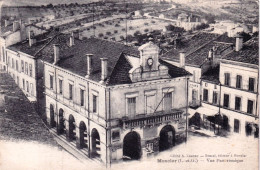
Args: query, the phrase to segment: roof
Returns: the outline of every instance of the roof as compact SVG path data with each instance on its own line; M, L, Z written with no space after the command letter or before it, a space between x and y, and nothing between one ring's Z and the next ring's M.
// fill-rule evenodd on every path
M196 34L190 38L181 42L179 45L177 45L176 49L173 49L167 52L160 57L163 59L165 59L173 61L179 61L179 54L180 50L185 50L187 55L194 51L200 47L203 46L213 40L220 36L217 34L202 32L198 32L200 33Z
M117 63L114 68L109 80L108 79L107 85L126 84L128 84L132 83L132 82L129 76L129 72L133 67L130 62L127 58L131 58L132 57L128 57L124 54L122 54L119 59ZM179 77L191 75L189 72L182 68L177 67L163 60L159 59L159 63L163 65L168 67L169 70L168 73L170 76L170 78L174 78ZM134 57L138 59L140 58L138 57Z
M59 66L63 68L71 71L81 76L86 76L87 74L87 61L86 54L93 54L92 63L92 72L89 78L95 81L100 81L101 73L101 58L108 58L108 77L110 76L116 64L122 53L128 54L129 55L138 56L139 52L136 47L128 46L120 43L94 38L89 38L77 43L75 40L75 46L74 46L63 51L62 55L63 59L62 59L56 64ZM53 54L48 54L51 56L53 56ZM51 52L53 53L53 49Z
M35 57L38 51L42 48L54 37L59 33L54 30L53 31L49 31L45 33L35 36L36 41L37 42L30 47L29 44L29 40L27 39L21 42L19 42L15 44L8 47L8 49L10 49L14 51L19 51L32 56Z
M232 43L235 44L236 42L236 38L234 37L229 37L227 33L225 33L223 34L216 39L215 41L228 43Z
M217 67L213 68L210 69L201 76L201 79L204 80L211 82L215 84L218 84L220 82L219 79L219 64Z
M243 48L239 51L234 51L234 50L230 53L229 53L223 57L223 59L228 60L229 60L246 63L250 64L259 65L259 46L258 37L255 37L243 44Z
M194 36L189 40L188 41L183 43L185 47L181 47L178 49L174 49L168 52L161 57L165 59L171 60L179 62L179 53L182 51L186 51L186 54L185 63L189 65L196 66L200 66L207 60L209 51L210 50L214 47L218 50L215 53L220 54L231 47L234 44L228 42L232 42L234 38L230 38L226 35L224 34L220 36L218 34L206 33L199 33Z
M223 54L221 53L228 49L232 50L231 49L231 46L233 46L232 44L224 43L213 41L212 41L200 48L186 56L185 61L188 64L192 65L201 66L206 60L207 62L209 52L211 49L215 47L216 49L215 53L218 54Z
M1 33L2 35L8 32L12 32L13 30L13 26L14 25L10 24L9 25L5 27L6 26L2 26L1 29Z
M89 79L99 82L101 79L101 58L108 58L108 71L107 73L108 77L106 81L106 85L111 85L120 84L131 83L129 72L132 68L132 66L126 58L126 56L130 56L139 59L139 52L137 47L125 45L121 43L95 38L90 38L82 40L75 38L74 43L76 44L71 47L69 46L69 42L70 34L65 34L59 33L52 31L36 37L37 41L31 48L29 45L28 40L8 47L10 49L28 54L42 60L50 63L54 63L54 55L53 44L59 44L59 54L61 58L56 64L58 66L62 68L72 72L80 76L85 77L87 74L87 59L86 54L93 54L92 61L92 65L91 74ZM161 60L159 61L170 68L169 74L172 78L177 77L184 76L190 73L181 68L176 67Z

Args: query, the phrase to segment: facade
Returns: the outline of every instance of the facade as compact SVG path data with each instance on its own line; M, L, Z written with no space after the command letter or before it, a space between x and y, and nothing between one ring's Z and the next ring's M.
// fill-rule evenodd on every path
M34 32L34 35L39 35L44 33L47 32L46 30L36 26L32 25L27 25L22 22L22 20L11 22L7 20L4 22L6 23L2 28L1 26L0 43L0 69L7 71L8 67L6 61L7 56L6 49L10 46L15 44L26 40L29 36L29 32L32 31Z
M53 52L47 54L54 56L54 61L44 61L45 92L46 96L46 111L48 123L54 133L65 140L69 141L83 153L93 159L97 159L107 165L121 160L130 159L139 159L169 148L185 140L186 121L184 114L187 108L187 101L185 96L187 95L187 81L190 74L183 69L172 65L167 62L158 59L159 48L151 42L140 47L139 49L114 42L91 38L77 43L68 50L57 44L49 48L54 48Z
M210 69L218 65L220 60L221 56L231 51L234 43L234 39L230 38L225 34L220 35L216 34L206 33L200 33L195 35L185 42L181 42L181 47L177 44L176 48L161 56L164 59L170 63L176 66L184 68L192 74L192 76L189 81L189 89L188 98L189 104L192 108L196 108L200 106L201 102L200 103L201 97L201 76ZM191 109L190 114L192 115L195 113Z
M222 58L218 70L212 71L211 70L202 77L202 89L203 93L202 106L203 113L207 116L212 116L219 113L225 120L222 126L227 130L234 133L238 133L242 135L253 136L258 137L258 125L257 123L259 115L258 100L258 78L259 74L258 59L258 38L254 38L250 40L243 45L238 37L236 49Z

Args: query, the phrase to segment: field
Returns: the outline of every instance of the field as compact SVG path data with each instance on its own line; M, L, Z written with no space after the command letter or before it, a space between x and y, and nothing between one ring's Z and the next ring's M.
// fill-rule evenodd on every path
M106 39L113 39L116 41L121 41L125 38L126 32L126 20L122 18L118 19L112 20L111 21L107 21L97 24L94 25L95 31L95 36ZM130 19L132 20L127 20L127 35L131 35L134 36L134 34L137 30L141 33L146 33L150 32L154 30L162 30L166 27L165 26L169 25L169 22L164 21L155 19ZM83 37L89 37L93 35L93 29L90 25L83 33Z

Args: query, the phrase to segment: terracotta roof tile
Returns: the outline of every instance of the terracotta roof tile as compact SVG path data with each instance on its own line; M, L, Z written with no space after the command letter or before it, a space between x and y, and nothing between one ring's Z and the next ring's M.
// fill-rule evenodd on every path
M243 48L239 51L233 51L225 56L224 55L223 59L235 61L252 64L259 65L259 46L258 37L255 37L245 43L244 42Z

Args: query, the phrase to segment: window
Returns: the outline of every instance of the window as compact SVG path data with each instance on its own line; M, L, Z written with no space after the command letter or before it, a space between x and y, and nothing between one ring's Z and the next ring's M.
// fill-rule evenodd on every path
M235 97L235 110L241 110L241 98L239 97Z
M53 77L54 76L50 75L50 89L53 89Z
M29 63L25 62L25 74L29 75L28 74L28 64Z
M255 91L254 90L255 79L253 78L249 78L249 89L247 90L251 91Z
M193 80L195 83L196 79L196 71L193 71Z
M252 114L253 114L253 106L254 102L252 100L248 100L247 111L247 113Z
M230 86L230 73L226 73L224 74L225 80L224 85Z
M93 112L96 113L97 111L97 96L95 95L93 95Z
M136 112L136 97L131 97L133 98L127 98L127 112L129 117L135 116Z
M18 60L16 60L16 69L18 72Z
M33 77L32 76L32 64L29 64L29 76Z
M80 89L80 105L83 106L84 106L84 90L82 89Z
M229 106L229 95L228 94L224 94L224 107L228 108Z
M21 64L21 69L23 73L24 71L24 61L22 59Z
M29 92L29 83L30 82L26 81L26 91Z
M3 58L3 62L5 62L5 54L4 47L2 47L2 52Z
M17 84L19 87L19 77L17 75Z
M146 104L145 102L146 106L146 113L150 114L148 113L154 113L155 109L155 105L156 99L155 95L146 95Z
M118 130L114 131L112 131L112 140L115 141L119 141L120 139L120 131Z
M237 75L236 82L236 88L242 88L242 76L241 75Z
M30 87L32 97L34 95L33 88L33 84L31 82Z
M60 78L59 80L59 93L62 94L63 90L62 92L63 88L63 82Z
M72 100L73 98L73 85L71 84L69 84L69 99Z
M203 101L208 101L208 91L209 90L205 89L203 91Z
M14 70L15 66L14 59L12 57L12 67Z
M172 107L172 93L171 92L169 93L165 93L164 96L164 104L163 106L164 108L163 107L164 111L168 112L166 111L171 111Z
M213 93L213 104L218 104L218 94L215 90Z
M23 90L25 90L25 80L24 79L22 80L23 84Z
M234 119L234 131L235 133L239 133L240 127L240 121L238 119Z

